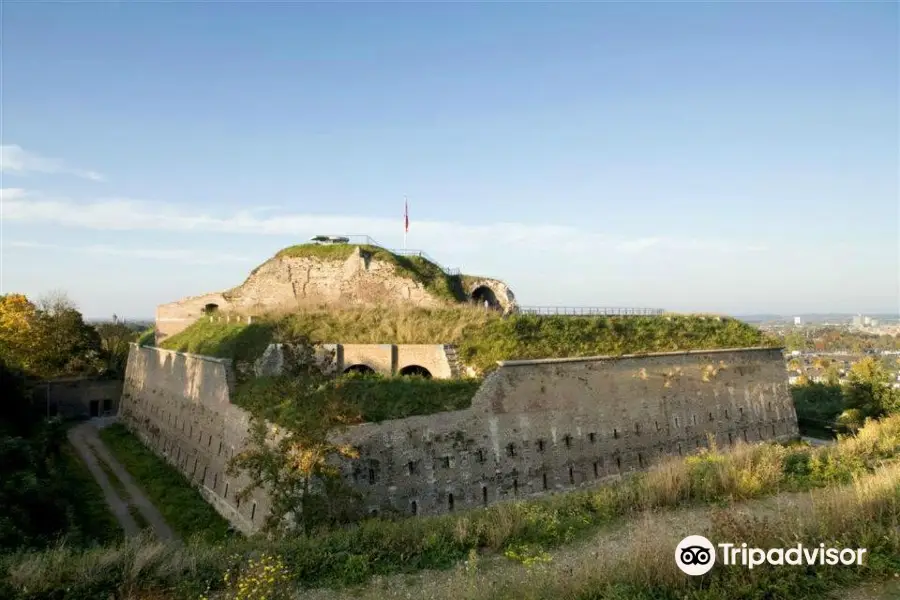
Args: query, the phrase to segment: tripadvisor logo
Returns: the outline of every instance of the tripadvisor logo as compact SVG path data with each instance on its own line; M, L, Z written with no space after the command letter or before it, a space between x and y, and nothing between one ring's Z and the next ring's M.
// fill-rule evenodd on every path
M712 569L717 560L716 551L717 546L721 551L721 564L728 566L742 566L750 569L765 564L778 566L785 565L795 566L814 565L863 565L863 556L867 550L863 548L842 548L826 547L824 543L811 547L806 547L801 544L788 548L773 548L766 550L759 548L751 548L746 544L720 543L715 546L707 538L697 535L692 535L683 539L675 549L675 563L684 573L694 576L703 575Z

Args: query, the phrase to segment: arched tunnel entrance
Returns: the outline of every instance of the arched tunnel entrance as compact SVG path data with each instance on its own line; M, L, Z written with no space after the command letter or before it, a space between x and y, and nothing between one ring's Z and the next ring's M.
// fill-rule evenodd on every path
M471 296L473 303L479 306L495 310L501 310L502 307L495 293L488 286L479 286L472 291Z
M344 369L344 373L353 373L361 375L371 375L375 374L375 370L367 365L363 364L356 364L348 367Z
M432 378L430 371L424 367L417 365L410 365L401 369L398 373L402 376L416 376L428 379Z

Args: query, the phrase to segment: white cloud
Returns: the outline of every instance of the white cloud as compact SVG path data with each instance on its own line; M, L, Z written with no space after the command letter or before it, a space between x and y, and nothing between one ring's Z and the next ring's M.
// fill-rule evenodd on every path
M176 261L181 263L198 264L247 263L253 262L252 258L230 254L215 253L203 254L192 250L178 249L146 249L124 248L105 245L73 246L67 246L28 241L13 240L3 242L3 247L36 250L52 250L85 254L167 261Z
M124 199L104 199L87 202L76 202L63 198L48 198L18 189L0 190L3 201L3 215L6 220L108 231L138 231L199 232L290 236L303 241L316 234L365 234L383 242L397 240L402 233L402 219L345 215L323 215L288 213L260 215L257 209L215 214L194 212L171 205ZM548 248L567 253L617 252L626 253L678 250L715 250L723 252L739 252L760 251L763 247L727 241L652 237L632 239L565 226L508 222L477 225L438 221L410 221L411 246L426 246L430 252L481 250L488 244L491 248L540 250Z
M0 172L24 175L31 173L58 174L65 174L95 181L104 181L105 179L100 173L68 166L61 160L43 157L27 151L18 145L1 145L0 150Z

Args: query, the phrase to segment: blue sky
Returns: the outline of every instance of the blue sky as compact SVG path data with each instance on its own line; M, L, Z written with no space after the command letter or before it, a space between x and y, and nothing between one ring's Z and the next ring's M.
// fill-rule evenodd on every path
M524 305L641 306L730 313L895 312L899 309L898 172L900 161L898 4L886 3L628 4L250 4L6 3L2 21L3 292L67 291L87 316L152 316L156 304L238 285L252 268L279 249L319 233L367 233L391 248L402 245L403 195L410 200L409 248L420 248L449 266L506 280Z

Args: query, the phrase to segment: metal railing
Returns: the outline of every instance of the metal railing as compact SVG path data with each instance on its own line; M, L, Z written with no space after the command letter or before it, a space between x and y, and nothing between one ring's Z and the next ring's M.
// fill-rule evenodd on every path
M386 250L398 256L413 256L422 258L438 266L447 276L457 276L461 274L460 269L456 268L445 267L422 250L408 249L395 249L389 248L368 235L360 234L341 234L331 236L347 238L349 244L356 245L366 245L378 247Z
M576 307L554 306L520 306L517 311L522 314L545 315L586 316L657 316L665 314L665 309L650 308L608 307Z

